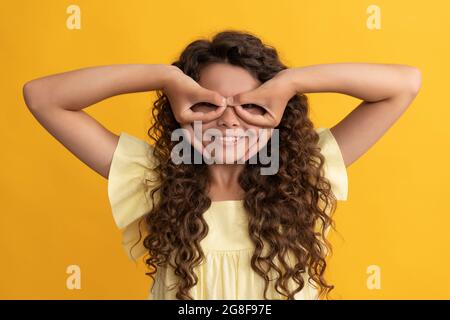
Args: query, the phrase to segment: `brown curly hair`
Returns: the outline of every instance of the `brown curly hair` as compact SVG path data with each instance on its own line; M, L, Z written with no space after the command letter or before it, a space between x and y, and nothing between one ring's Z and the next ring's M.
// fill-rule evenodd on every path
M294 299L294 295L303 289L305 282L303 275L307 272L309 282L320 289L319 298L328 293L335 287L325 282L326 256L333 251L326 237L329 227L335 228L331 217L336 208L336 199L332 192L330 183L323 175L324 158L318 146L319 136L308 116L308 101L305 95L298 93L289 100L279 126L279 171L274 175L260 175L261 164L250 164L248 159L239 177L239 184L245 192L243 203L248 216L248 229L250 238L255 247L251 260L251 268L265 280L264 299L270 282L268 273L272 268L278 276L275 285L276 291L288 299ZM193 299L188 292L199 280L193 270L206 258L199 242L208 235L208 226L202 214L210 207L211 201L207 194L208 186L207 164L174 164L171 160L171 151L177 142L171 139L172 132L180 127L174 116L167 96L161 91L156 91L158 97L152 110L153 122L147 133L154 142L153 155L159 164L154 168L160 182L150 191L154 206L145 217L147 232L144 243L149 255L145 262L150 271L146 273L154 280L153 276L157 271L157 266L171 266L179 280L176 299ZM263 83L287 67L280 62L276 49L263 43L260 39L248 32L232 30L225 30L215 35L212 40L202 39L191 42L182 53L178 61L172 63L197 82L201 68L208 63L223 62L244 68ZM293 292L289 290L288 283L292 278L298 286ZM288 263L287 253L292 252L296 260L294 265ZM155 197L156 192L167 196ZM262 255L263 249L267 250L267 256ZM264 242L270 245L264 249ZM281 264L276 265L274 258Z

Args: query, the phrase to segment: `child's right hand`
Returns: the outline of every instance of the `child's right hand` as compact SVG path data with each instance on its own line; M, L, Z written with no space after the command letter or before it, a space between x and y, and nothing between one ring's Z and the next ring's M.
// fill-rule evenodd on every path
M225 97L214 91L202 87L193 79L185 74L182 70L175 66L172 73L162 90L167 95L175 118L181 125L191 123L197 120L207 122L211 121L221 116L227 106ZM194 105L201 102L207 102L217 106L215 110L208 112L195 112L190 108Z

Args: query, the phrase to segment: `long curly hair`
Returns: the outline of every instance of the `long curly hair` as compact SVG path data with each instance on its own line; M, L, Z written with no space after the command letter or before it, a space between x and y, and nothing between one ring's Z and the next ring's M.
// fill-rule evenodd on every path
M246 193L243 202L248 218L248 231L255 248L251 258L251 268L265 280L264 299L268 299L269 271L274 270L277 275L275 290L288 300L293 300L296 293L302 290L305 285L304 274L308 274L308 281L319 290L319 298L329 293L334 287L326 282L324 274L327 265L326 258L332 252L330 243L326 238L329 227L335 228L332 216L336 208L336 199L331 190L331 185L323 175L324 158L318 146L319 136L308 116L309 107L307 97L299 92L289 100L278 128L279 132L279 171L273 175L260 175L260 165L247 162L239 177L239 184ZM206 258L199 242L208 235L208 226L202 214L212 205L207 193L209 184L206 164L174 164L171 160L171 151L177 142L171 139L172 132L180 127L173 114L168 97L158 89L152 112L153 122L147 133L154 142L153 156L157 159L157 165L154 169L159 179L158 185L150 190L154 208L144 217L148 233L143 242L148 254L144 261L150 271L146 273L153 279L158 267L170 265L178 279L177 299L193 299L188 291L199 282L194 269ZM244 68L263 83L287 67L280 62L276 49L263 43L259 38L248 32L233 30L225 30L215 35L211 40L201 39L191 42L181 54L178 61L172 63L197 82L201 68L208 63L227 63ZM287 253L292 253L295 258L295 265L288 263ZM293 279L297 285L295 290L290 290L288 284ZM156 198L157 191L161 195L170 195ZM267 256L262 256L263 249L267 250ZM270 246L264 249L264 242Z

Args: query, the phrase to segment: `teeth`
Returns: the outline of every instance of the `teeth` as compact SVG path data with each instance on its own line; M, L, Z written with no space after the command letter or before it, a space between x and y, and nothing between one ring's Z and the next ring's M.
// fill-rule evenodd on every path
M236 142L241 138L243 137L238 136L240 137L234 136L223 136L225 137L220 137L220 141L225 142Z

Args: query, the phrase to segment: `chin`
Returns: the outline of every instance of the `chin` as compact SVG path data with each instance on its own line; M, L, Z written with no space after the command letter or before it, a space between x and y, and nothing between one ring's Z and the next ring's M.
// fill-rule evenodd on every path
M216 163L225 164L244 164L245 162L241 160L243 158L237 158L235 157L230 159L222 158L221 158L219 163L219 160L216 160Z

